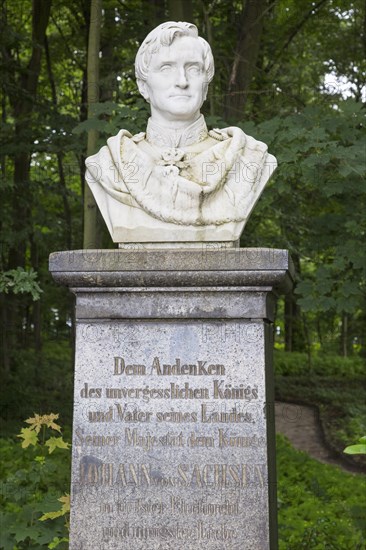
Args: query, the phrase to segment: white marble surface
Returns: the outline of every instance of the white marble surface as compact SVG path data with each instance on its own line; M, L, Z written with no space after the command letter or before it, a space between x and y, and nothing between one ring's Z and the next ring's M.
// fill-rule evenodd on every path
M143 97L150 103L151 115L146 131L133 136L126 130L121 130L117 136L111 137L100 151L87 159L86 180L92 191L114 242L125 243L134 242L149 243L170 242L174 243L216 241L237 242L254 207L277 164L275 157L269 154L265 144L252 138L236 127L208 131L200 109L206 97L209 83L213 77L214 65L211 49L207 42L198 36L197 28L193 24L168 22L159 26L148 35L138 51L135 64L138 87Z

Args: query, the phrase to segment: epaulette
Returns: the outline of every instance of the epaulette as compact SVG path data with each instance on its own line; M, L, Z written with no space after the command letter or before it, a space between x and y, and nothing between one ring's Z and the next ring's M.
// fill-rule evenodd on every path
M210 130L209 133L210 137L211 137L219 141L222 141L229 138L228 134L225 131L217 128Z
M145 139L146 133L144 132L140 132L140 133L133 135L131 139L136 143L138 143L144 139Z

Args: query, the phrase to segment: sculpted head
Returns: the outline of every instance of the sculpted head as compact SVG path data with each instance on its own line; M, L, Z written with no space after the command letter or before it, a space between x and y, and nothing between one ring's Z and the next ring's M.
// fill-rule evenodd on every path
M207 95L208 86L214 76L214 62L210 46L203 38L199 37L197 27L191 23L181 22L167 22L160 25L150 32L141 45L137 53L135 63L135 70L137 82L141 95L150 103L152 118L163 124L178 122L192 122L200 116L200 109Z

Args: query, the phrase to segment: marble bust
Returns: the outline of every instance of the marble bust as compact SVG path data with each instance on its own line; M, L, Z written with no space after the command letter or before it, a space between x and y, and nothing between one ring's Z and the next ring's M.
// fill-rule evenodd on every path
M198 33L196 26L185 22L165 22L151 31L141 45L136 55L135 70L138 87L141 94L150 105L151 115L145 131L134 135L123 129L115 136L110 138L100 151L86 160L86 180L91 189L114 242L123 243L144 243L151 246L168 245L193 246L203 242L224 242L231 247L235 245L257 201L276 166L276 158L268 153L266 145L245 134L241 129L234 127L209 131L200 110L207 95L208 86L214 75L214 62L210 46Z

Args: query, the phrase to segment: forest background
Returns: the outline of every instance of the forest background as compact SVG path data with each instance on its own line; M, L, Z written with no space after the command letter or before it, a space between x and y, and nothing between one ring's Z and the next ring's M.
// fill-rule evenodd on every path
M92 0L1 0L0 242L1 360L1 428L4 436L15 436L23 420L34 413L59 412L63 423L69 428L72 414L73 300L68 290L56 286L48 273L48 256L53 251L86 248L109 248L113 246L84 181L84 160L122 127L135 134L144 129L150 111L136 89L133 61L139 44L153 27L166 20L192 21L212 46L217 71L203 110L209 127L237 126L267 144L280 166L263 194L243 234L240 246L289 249L297 271L294 291L279 302L275 326L276 397L319 406L325 435L336 452L366 433L364 401L361 392L364 376L366 308L366 191L365 187L366 9L364 0L233 0Z

